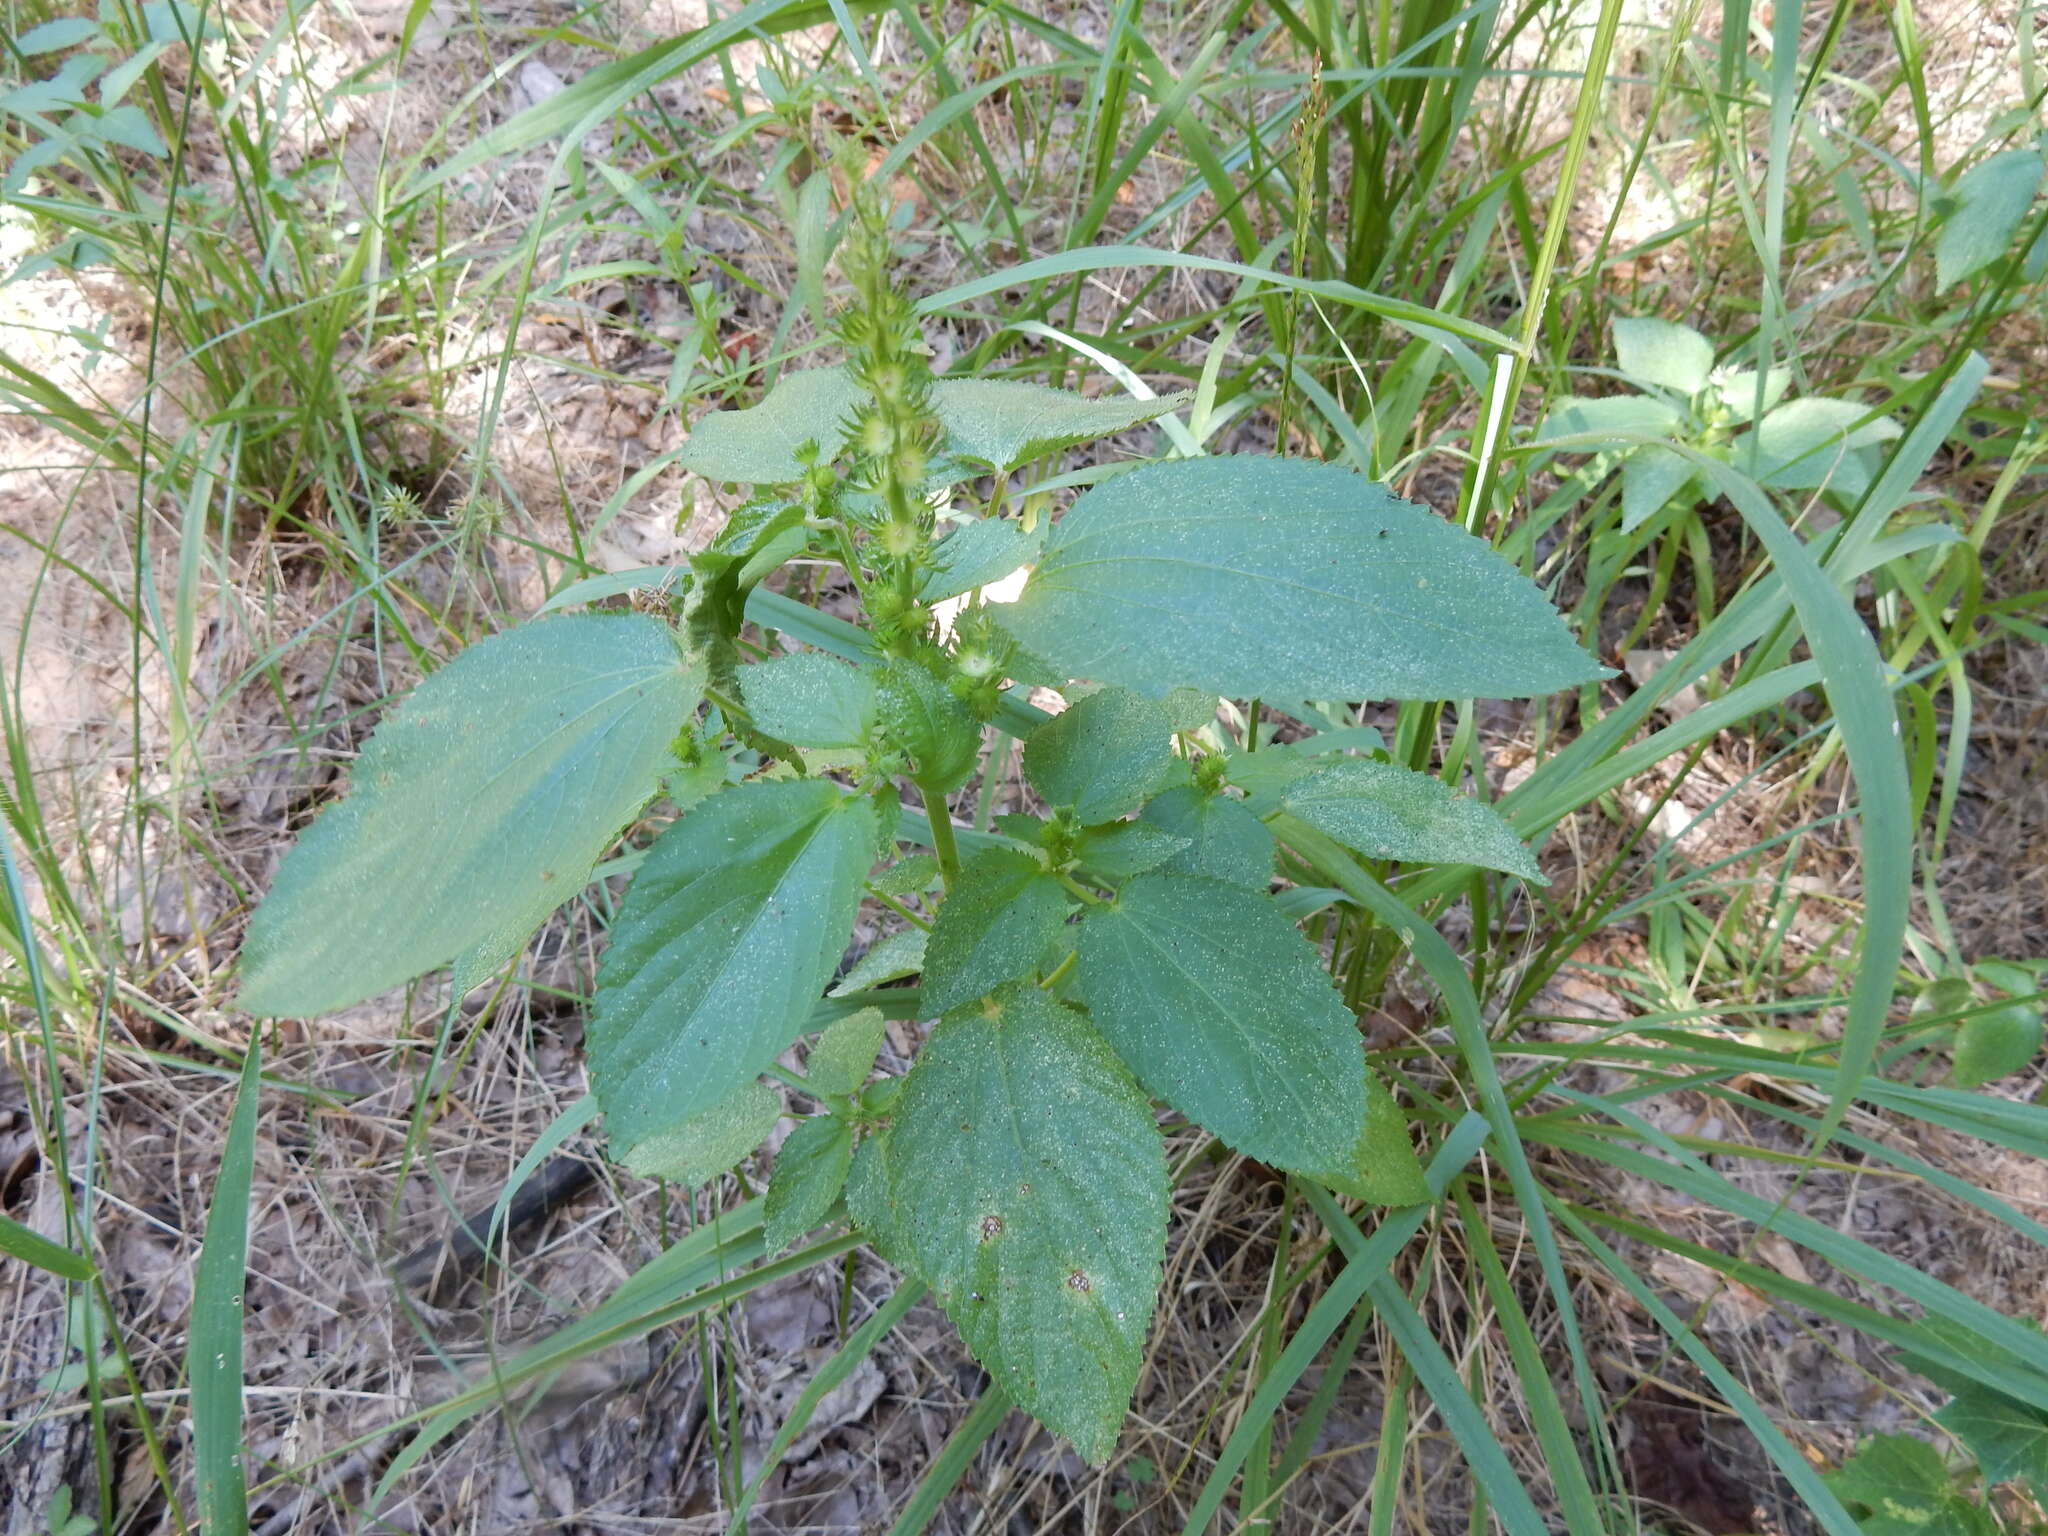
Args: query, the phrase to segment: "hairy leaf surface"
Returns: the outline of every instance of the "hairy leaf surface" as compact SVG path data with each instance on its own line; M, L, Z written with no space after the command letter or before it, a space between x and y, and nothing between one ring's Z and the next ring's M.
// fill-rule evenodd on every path
M1242 887L1195 876L1150 874L1131 880L1113 905L1089 911L1078 945L1081 988L1099 1030L1150 1090L1239 1150L1269 1163L1312 1174L1353 1167L1367 1125L1361 1080L1363 1049L1354 1019L1333 989L1315 949L1266 897Z
M1458 794L1437 778L1393 764L1353 758L1324 768L1295 782L1283 793L1282 808L1319 830L1369 856L1413 862L1468 864L1508 872L1541 885L1548 883L1525 844L1495 810L1475 798Z
M1169 1194L1162 1140L1147 1098L1081 1015L1025 985L1004 993L986 1012L972 1007L947 1018L929 1039L895 1106L885 1163L893 1222L907 1252L978 1359L1023 1406L1099 1466L1112 1451L1138 1375L1160 1280Z
M871 1076L886 1037L886 1020L880 1008L866 1007L835 1021L822 1032L806 1057L807 1082L819 1093L847 1095L857 1092Z
M741 668L739 674L744 701L756 727L769 736L796 746L823 748L856 748L864 745L877 713L875 684L857 668L817 651L779 657Z
M1111 687L1089 695L1033 731L1025 744L1021 765L1028 781L1050 805L1073 807L1081 825L1106 823L1137 807L1152 793L1173 761L1170 720L1161 705L1127 688Z
M1054 529L1020 600L1002 610L1002 622L1028 650L1068 675L1124 685L1155 696L1185 685L1232 697L1388 699L1531 696L1604 676L1539 589L1479 539L1342 467L1242 455L1166 462L1135 469L1085 493Z
M324 812L288 854L243 946L240 1006L253 1014L309 1016L336 1010L455 961L470 984L509 957L548 913L579 891L599 855L656 789L671 761L669 747L697 702L701 680L660 620L639 615L572 615L538 621L476 643L429 677L387 716L356 759L349 796Z
M745 1083L716 1103L696 1111L670 1127L632 1143L619 1160L642 1177L659 1177L688 1186L701 1185L733 1166L762 1143L780 1115L782 1104L772 1089L757 1081Z
M1042 545L1045 533L1043 524L1027 535L1016 522L998 518L985 518L960 526L937 545L933 555L935 568L927 577L920 596L928 603L950 598L1003 579L1034 559Z
M892 742L910 754L914 764L913 776L921 789L941 794L959 786L973 773L980 745L980 731L976 721L946 687L923 668L906 660L891 660L878 674L878 709Z
M1192 786L1181 786L1166 791L1147 803L1142 819L1188 841L1188 847L1171 855L1160 867L1165 872L1199 875L1264 891L1271 885L1276 847L1272 832L1240 801L1222 794L1206 793Z
M600 973L588 1040L593 1086L615 1141L628 1148L706 1108L760 1072L802 1031L846 944L876 844L871 803L825 780L746 783L717 795L669 828L651 847L622 906Z
M814 1117L800 1124L779 1150L765 1197L765 1237L767 1252L773 1256L816 1227L830 1210L846 1182L854 1150L852 1129L845 1121L830 1115Z
M1618 318L1612 323L1618 367L1631 379L1690 396L1704 388L1712 371L1714 358L1712 342L1689 326L1655 317Z
M946 449L1001 470L1010 470L1052 451L1107 436L1157 418L1187 403L1193 396L1187 392L1146 401L1123 396L1091 398L1026 382L964 378L937 380L933 390L933 406L946 429Z
M1353 1157L1346 1166L1317 1171L1311 1176L1340 1193L1381 1204L1394 1205L1426 1203L1432 1196L1399 1107L1369 1066L1362 1077L1366 1106L1366 1124Z
M925 947L922 996L927 1014L942 1014L992 991L1005 982L1026 976L1037 964L1064 926L1069 898L1057 880L1032 855L996 847L972 859L941 906Z
M843 423L865 395L842 368L833 367L786 372L757 406L712 412L698 419L676 458L684 469L715 480L765 484L786 484L802 477L803 465L797 450L807 442L816 444L823 462L836 458L843 438Z

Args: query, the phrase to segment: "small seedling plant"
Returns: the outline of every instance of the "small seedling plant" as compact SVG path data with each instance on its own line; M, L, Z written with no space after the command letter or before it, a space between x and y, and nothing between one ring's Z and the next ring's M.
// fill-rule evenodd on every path
M1108 466L1056 521L1020 472L1053 454L1160 417L1182 399L1099 400L1014 381L932 377L912 304L891 285L884 221L857 205L843 249L845 365L786 374L758 405L701 421L683 457L696 473L756 490L649 610L549 614L474 645L416 687L362 749L348 797L326 810L288 855L245 940L240 1003L256 1015L316 1016L452 963L458 990L485 981L586 878L625 826L665 815L612 922L587 1030L589 1069L615 1157L633 1171L696 1185L729 1169L799 1108L763 1199L771 1253L824 1223L850 1221L885 1258L927 1283L976 1357L1015 1401L1099 1464L1110 1455L1139 1376L1161 1284L1171 1190L1160 1107L1243 1155L1360 1201L1405 1205L1429 1198L1404 1115L1370 1065L1357 1020L1298 921L1332 899L1319 859L1453 866L1541 881L1524 839L1484 802L1393 762L1355 725L1279 745L1257 727L1262 709L1325 723L1354 701L1537 697L1604 676L1539 588L1477 537L1343 468L1270 456L1219 456ZM792 560L829 569L860 615L850 624L762 585ZM910 924L833 985L865 899L898 910ZM876 1077L890 1016L933 1023L907 1073ZM990 814L1015 739L1040 814ZM949 801L979 776L979 816L957 826ZM1012 602L990 602L989 589L1029 569ZM1063 708L1032 708L1031 689L1055 689Z

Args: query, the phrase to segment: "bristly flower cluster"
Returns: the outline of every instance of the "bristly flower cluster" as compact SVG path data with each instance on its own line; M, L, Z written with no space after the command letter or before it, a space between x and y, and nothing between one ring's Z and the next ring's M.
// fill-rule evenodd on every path
M879 534L892 584L906 605L915 594L918 567L930 541L934 517L922 493L942 431L931 409L932 377L913 307L890 278L891 245L881 202L871 184L857 182L850 209L851 223L840 260L855 294L838 319L838 333L849 354L847 370L868 395L844 427L853 462L852 484L880 501Z

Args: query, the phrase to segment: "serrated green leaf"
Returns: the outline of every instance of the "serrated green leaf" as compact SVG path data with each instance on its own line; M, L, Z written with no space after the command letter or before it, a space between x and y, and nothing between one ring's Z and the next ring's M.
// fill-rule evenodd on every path
M907 1272L914 1267L900 1228L890 1186L886 1132L871 1132L856 1145L843 1191L849 1216L874 1249L891 1264Z
M779 1150L764 1200L766 1253L773 1256L819 1225L842 1192L852 1162L854 1146L852 1126L832 1115L809 1118L797 1127Z
M1171 724L1162 706L1127 688L1107 687L1084 698L1034 730L1025 743L1021 764L1027 781L1051 806L1072 808L1083 826L1109 822L1138 807L1157 787L1172 763Z
M766 576L803 548L809 537L803 504L764 496L734 511L708 548L690 556L691 578L682 606L684 630L693 652L704 658L710 682L718 688L737 689L740 655L736 640L744 624L747 596Z
M1001 580L1035 559L1043 543L1046 525L1042 524L1028 534L1015 522L997 518L984 518L962 525L940 542L933 552L934 567L925 580L920 595L925 602L942 601Z
M138 105L124 104L100 112L92 119L90 131L97 139L155 158L165 158L170 153L151 119Z
M1340 760L1356 752L1384 753L1385 741L1379 732L1367 726L1328 731L1295 742L1267 744L1252 752L1234 751L1226 758L1226 778L1233 785L1245 791L1247 808L1260 817L1275 810L1286 787L1326 762Z
M1280 459L1225 456L1150 464L1087 491L1057 525L1019 601L1001 610L1001 620L1026 648L1068 673L1156 695L1187 686L1230 697L1385 699L1528 697L1604 676L1536 586L1476 537L1341 467Z
M1098 1466L1109 1458L1136 1383L1160 1280L1169 1197L1163 1143L1148 1100L1082 1016L1024 985L989 1005L952 1015L932 1034L895 1105L886 1161L893 1218L915 1270L927 1281L973 1353L1017 1402Z
M941 879L941 870L936 858L928 854L914 854L901 859L875 877L872 883L877 891L890 895L901 895L929 891Z
M875 684L859 669L820 652L803 652L742 667L739 672L742 697L756 727L767 735L795 746L822 748L858 748L866 745L877 713Z
M974 718L944 684L914 662L898 659L890 661L877 675L878 713L892 743L910 755L914 763L913 777L922 790L936 795L945 793L965 782L977 764L981 731Z
M681 656L666 625L643 615L579 615L537 621L477 643L422 682L377 728L354 765L349 796L325 811L288 854L243 943L240 1007L253 1014L311 1016L344 1007L455 961L470 985L511 956L548 913L579 891L600 854L658 787L673 741L696 705L702 677Z
M1713 345L1705 336L1688 326L1661 318L1618 318L1612 323L1618 369L1634 381L1667 389L1688 397L1705 388L1713 368Z
M747 1082L714 1104L695 1112L661 1130L629 1142L618 1159L633 1172L644 1177L660 1178L691 1187L703 1184L734 1166L763 1142L781 1113L781 1103L774 1091L759 1082ZM620 1141L615 1126L611 1132L615 1145Z
M1939 1453L1925 1443L1904 1434L1873 1435L1840 1470L1825 1477L1826 1485L1840 1498L1869 1512L1858 1519L1868 1536L1932 1536L1954 1530L1948 1474Z
M621 907L601 969L587 1039L593 1086L615 1144L628 1148L715 1104L766 1068L802 1031L850 935L875 845L875 818L870 801L816 779L742 784L720 793L670 827L651 847Z
M1054 450L1105 437L1155 419L1191 401L1191 391L1144 401L1128 397L1092 398L1019 381L940 378L933 386L932 404L946 431L945 446L950 452L1002 470L1013 469Z
M1173 411L1191 397L1184 394L1147 401L1121 398L1093 399L1022 382L940 378L932 384L931 407L944 429L947 452L1007 471L1055 449L1109 435ZM822 462L836 458L843 440L842 426L868 395L841 367L786 372L756 407L710 413L698 420L677 458L683 467L710 479L764 484L791 483L804 473L798 450L807 442L817 444Z
M92 40L101 34L101 26L94 20L83 17L60 17L28 28L16 37L14 46L22 55L33 56L75 46Z
M1088 830L1080 841L1078 855L1082 869L1093 875L1113 882L1163 867L1191 847L1191 839L1171 833L1153 822L1127 819Z
M922 996L927 1014L939 1015L991 992L1004 983L1029 975L1059 936L1070 900L1058 881L1032 855L994 847L967 863L940 909L926 946Z
M1080 928L1080 985L1098 1028L1149 1089L1241 1152L1278 1166L1311 1173L1351 1166L1366 1128L1366 1104L1360 1085L1362 1047L1355 1020L1333 989L1314 948L1265 896L1232 885L1192 876L1150 874L1131 880L1113 905L1089 910Z
M876 943L831 989L829 995L836 997L846 996L922 971L928 934L924 928L910 928L890 935Z
M1629 447L1635 437L1667 437L1676 434L1685 419L1679 408L1664 400L1640 395L1620 395L1596 398L1567 397L1552 404L1537 433L1539 440L1596 433L1609 441L1592 445L1573 445L1572 451L1591 451L1592 446Z
M1321 831L1368 856L1421 863L1466 864L1509 872L1539 885L1548 883L1526 846L1497 812L1477 799L1457 794L1439 779L1389 763L1355 759L1333 764L1295 782L1282 794L1282 808Z
M1997 1483L2026 1479L2039 1486L2048 1486L2048 1414L1976 1383L1962 1382L1950 1403L1934 1414L1934 1420L1963 1443L1978 1462L1988 1482Z
M849 1095L859 1090L870 1078L886 1038L886 1019L880 1008L866 1007L835 1021L822 1032L806 1057L807 1083L820 1094Z
M1399 1105L1369 1067L1364 1070L1365 1127L1352 1161L1345 1167L1320 1171L1310 1175L1330 1188L1350 1197L1385 1205L1423 1204L1433 1199Z
M1753 441L1757 476L1762 485L1791 490L1828 488L1848 497L1860 496L1869 483L1869 465L1856 451L1898 437L1903 429L1887 416L1865 421L1871 409L1852 401L1809 396L1778 406L1755 428L1736 439L1731 449L1734 464L1744 466Z
M1630 533L1682 496L1691 501L1694 470L1690 462L1671 450L1657 445L1642 445L1629 452L1622 462L1622 530Z
M1937 291L1944 291L2001 257L2030 207L2048 164L2039 150L2009 149L1992 155L1960 177L1950 195L1955 204L1936 236Z
M1749 423L1756 414L1757 399L1756 394L1757 372L1753 369L1729 370L1718 377L1716 387L1717 396L1733 422L1740 424ZM1761 411L1766 414L1780 404L1792 381L1792 370L1784 365L1770 368L1766 379Z
M842 368L832 367L786 372L758 405L746 409L717 411L700 417L676 457L682 468L710 479L758 484L785 484L801 478L804 469L798 451L806 442L815 445L823 462L837 457L843 438L843 424L866 395Z
M2025 1069L2039 1055L2043 1040L2043 1018L2039 1009L2023 1004L2006 1004L1964 1020L1957 1032L1952 1059L1951 1081L1958 1087L1975 1088Z
M1239 801L1223 794L1208 794L1190 785L1164 791L1145 806L1142 819L1188 841L1188 847L1172 855L1160 867L1163 872L1200 875L1264 892L1271 885L1276 845L1272 832Z

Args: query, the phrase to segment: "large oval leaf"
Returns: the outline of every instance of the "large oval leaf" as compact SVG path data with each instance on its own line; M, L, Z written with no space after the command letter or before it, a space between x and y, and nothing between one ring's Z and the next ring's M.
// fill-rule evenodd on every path
M1078 947L1081 988L1098 1028L1149 1089L1237 1149L1269 1163L1310 1174L1353 1168L1366 1127L1362 1043L1354 1019L1331 986L1314 948L1264 894L1203 877L1151 874L1130 880L1113 905L1091 910L1082 924Z
M307 1016L339 1009L457 960L468 982L506 960L549 912L580 889L600 853L657 788L674 740L696 704L701 678L683 659L666 624L638 615L577 615L541 620L478 642L425 680L379 725L354 765L349 796L323 813L286 857L243 945L240 1006L255 1014Z
M949 1018L931 1035L895 1104L885 1165L894 1233L976 1357L1018 1402L1099 1466L1111 1453L1138 1376L1161 1273L1169 1195L1163 1145L1148 1099L1083 1018L1027 984Z
M1027 650L1073 676L1119 683L1156 695L1185 685L1232 697L1375 699L1519 697L1545 693L1604 676L1538 588L1480 540L1344 468L1245 455L1167 462L1137 469L1086 492L1055 528L1020 600L1002 611L1003 621Z
M670 1131L758 1075L802 1032L847 942L876 844L871 803L825 780L748 783L720 793L674 824L652 845L621 908L601 970L587 1039L593 1086L619 1157L648 1137Z

